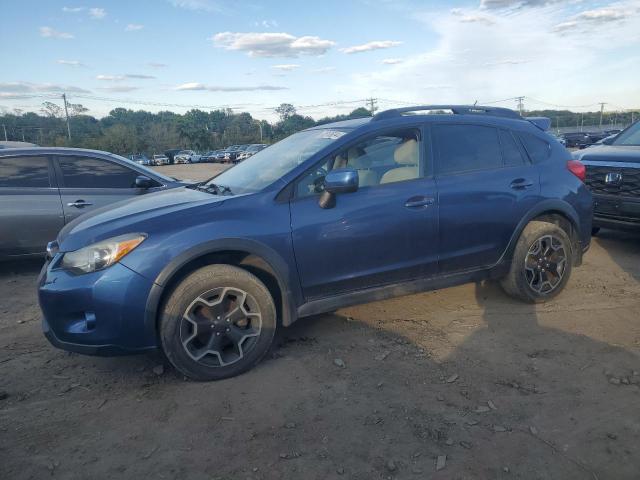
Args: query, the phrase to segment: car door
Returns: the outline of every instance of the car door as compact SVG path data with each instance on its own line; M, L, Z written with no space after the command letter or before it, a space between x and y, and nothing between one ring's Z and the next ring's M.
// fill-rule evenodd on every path
M54 240L64 224L63 210L49 155L31 155L0 156L0 255L7 256L44 253L47 242Z
M428 167L430 156L424 149L423 132L418 128L406 128L400 130L380 132L360 139L350 146L331 155L306 173L295 185L295 192L290 204L293 245L302 289L307 300L382 285L391 284L430 275L437 271L437 208L435 185ZM321 208L318 203L326 171L339 168L357 169L359 176L359 187L356 192L337 195L335 207L327 209Z
M58 155L55 157L56 163L56 170L64 213L66 223L91 210L128 198L144 193L148 191L135 187L135 178L141 174L133 169L119 163L101 158L81 155Z
M530 162L519 142L509 130L487 125L461 124L437 124L432 127L432 136L437 159L436 165L436 180L439 196L440 218L440 273L447 273L470 270L495 264L503 254L517 225L526 213L538 200L540 189L539 176L536 168Z

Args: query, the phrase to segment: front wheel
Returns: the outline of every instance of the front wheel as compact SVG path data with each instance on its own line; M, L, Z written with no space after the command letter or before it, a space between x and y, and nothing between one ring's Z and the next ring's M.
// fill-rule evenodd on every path
M570 276L573 262L573 254L571 242L566 232L559 226L551 223L539 221L532 221L526 227L522 233L515 247L509 272L501 282L502 288L511 296L530 303L540 303L548 300L560 293L565 286Z
M277 322L274 302L269 291L259 279L243 269L228 265L212 265L200 269L187 276L172 292L165 304L160 321L160 339L164 353L175 368L189 378L203 381L223 379L241 374L256 365L268 351L274 338Z

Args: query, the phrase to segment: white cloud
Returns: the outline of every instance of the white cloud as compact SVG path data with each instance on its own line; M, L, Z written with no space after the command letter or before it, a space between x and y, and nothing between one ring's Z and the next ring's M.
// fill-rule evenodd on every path
M55 61L57 64L75 67L86 67L86 65L78 60L68 60L60 59Z
M250 57L296 57L299 55L321 55L327 52L331 47L335 45L335 42L321 39L315 36L308 36L296 37L287 33L260 33L256 32L246 33L223 32L214 35L211 39L215 45L222 47L228 50L246 51Z
M150 67L155 68L164 68L168 66L167 64L158 62L149 62L146 64Z
M74 86L48 83L16 82L0 82L0 96L6 98L10 98L14 97L19 98L24 95L36 93L54 93L56 94L65 92L70 93L92 93L88 90Z
M126 85L112 85L114 86L100 87L100 90L106 91L114 93L120 93L129 92L137 90L139 90L139 87Z
M321 74L334 72L336 69L336 67L332 66L328 66L326 67L321 67L313 69L310 70L311 73L317 73Z
M523 95L562 105L582 105L603 101L629 106L640 96L640 60L630 61L630 55L621 51L640 42L640 0L622 0L609 5L604 12L581 14L577 4L563 3L526 4L529 8L510 10L465 9L450 15L443 15L442 9L427 10L414 14L437 39L435 45L420 53L404 57L404 62L389 69L373 68L369 71L343 76L333 89L345 96L361 96L362 92L381 98L394 98L409 102L468 103L488 101ZM581 24L585 22L592 26L585 30L568 29L561 34L553 29L563 18ZM460 22L460 15L487 15L495 23L492 27L483 22ZM595 17L600 21L596 31L591 23ZM502 106L515 107L515 102L505 102ZM625 19L617 12L628 12Z
M386 58L388 59L383 59L382 62L383 64L392 65L399 64L403 62L403 60L398 58Z
M386 40L384 41L372 41L365 44L353 46L341 49L342 52L348 54L360 53L375 50L382 49L386 49L398 46L404 42L396 41Z
M99 8L95 7L89 9L89 16L94 19L101 19L105 17L106 15L106 10L103 8Z
M296 69L300 67L300 65L296 64L280 64L278 65L273 65L271 68L283 71L291 71Z
M224 86L208 85L196 82L188 82L175 87L175 90L182 91L201 91L224 92L237 92L260 91L272 91L285 90L288 88L284 87L267 85L251 86Z
M86 9L84 8L86 7L70 7L64 6L62 9L63 12L70 13L78 13Z
M451 14L457 17L460 22L467 23L483 23L487 25L491 25L495 24L495 20L491 16L484 13L474 12L476 13L467 13L464 9L460 8L455 8L451 10Z
M640 14L640 2L622 2L606 7L583 11L573 16L570 20L556 24L554 28L555 32L565 32L572 29L592 28L596 25L602 25L610 23L616 23L624 21Z
M75 36L70 33L58 31L52 28L53 27L44 26L39 29L41 37L47 38L68 39L73 39Z
M140 24L129 24L125 27L125 31L129 32L132 31L138 31L143 29L144 27L144 25Z
M127 79L155 79L155 76L140 74L133 74L113 75L109 75L101 74L96 76L96 80L109 81L121 81Z
M222 6L218 1L212 0L168 0L173 6L190 10L198 11L215 12L219 12L225 10Z
M556 3L568 3L572 1L575 3L581 1L581 0L481 0L480 4L481 8L488 9L506 9L510 8L515 9L522 9L532 7L538 7Z
M263 21L258 21L254 22L254 26L258 27L262 27L267 29L271 28L275 28L278 27L278 22L274 20L261 20Z

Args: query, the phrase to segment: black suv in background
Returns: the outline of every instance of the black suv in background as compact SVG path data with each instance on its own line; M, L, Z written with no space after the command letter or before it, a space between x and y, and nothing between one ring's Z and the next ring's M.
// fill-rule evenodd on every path
M601 145L594 146L582 151L574 152L574 158L581 161L586 167L586 182L594 197L594 212L593 231L594 235L602 227L625 229L640 229L640 122L636 122L615 137L605 139Z

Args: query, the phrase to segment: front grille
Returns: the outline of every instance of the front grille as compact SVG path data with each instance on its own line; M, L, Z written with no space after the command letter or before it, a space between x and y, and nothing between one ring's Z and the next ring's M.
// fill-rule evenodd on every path
M615 167L586 165L586 183L593 193L597 194L612 195L627 197L640 197L640 168L633 168ZM605 178L609 173L622 175L622 182L618 185L606 183Z

